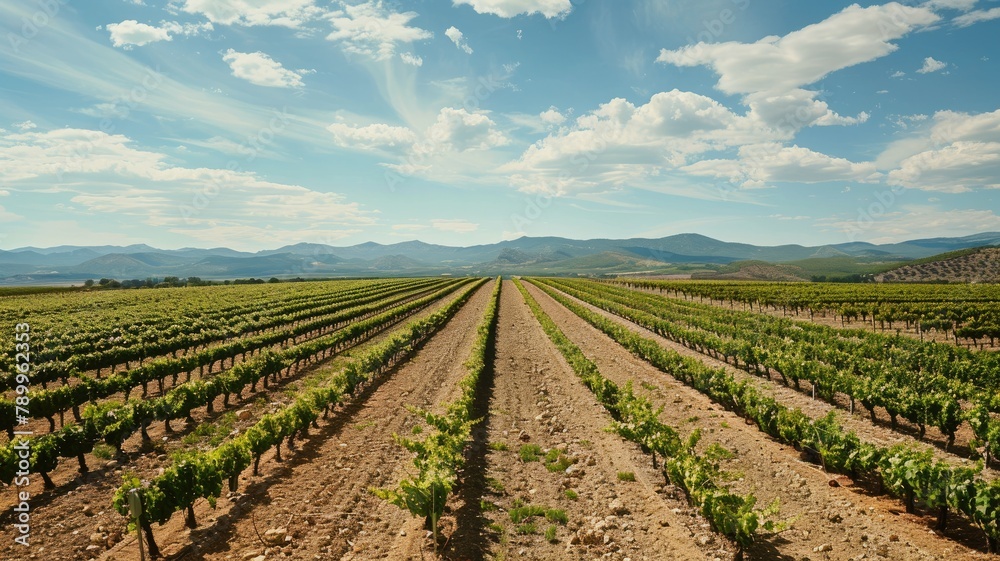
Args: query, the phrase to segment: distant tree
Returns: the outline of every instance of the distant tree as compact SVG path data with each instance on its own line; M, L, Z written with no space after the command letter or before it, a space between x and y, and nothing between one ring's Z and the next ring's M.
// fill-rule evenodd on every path
M188 286L200 286L204 284L204 281L200 277L192 276L193 277L188 277L186 282Z
M105 278L101 278L98 285L105 286L112 282L112 279Z
M122 283L116 280L109 280L107 284L108 288L122 288Z
M181 282L179 277L173 276L168 276L163 279L163 283L164 283L170 286L181 286Z
M275 277L271 277L268 281L268 283L280 283L281 281L281 280Z
M88 288L90 288L94 286L95 282L93 279L89 279L85 281L84 286Z

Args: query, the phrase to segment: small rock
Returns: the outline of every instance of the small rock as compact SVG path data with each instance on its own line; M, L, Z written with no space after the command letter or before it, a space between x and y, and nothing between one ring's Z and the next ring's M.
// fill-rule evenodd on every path
M530 441L530 435L526 432L523 430L521 430L518 435L518 439L523 442L527 442Z
M881 544L875 547L875 551L876 555L883 557L889 557L889 550L887 544Z
M843 521L843 517L838 513L832 513L828 516L828 520L833 523L839 523Z
M252 416L252 412L248 409L244 409L237 411L236 416L239 421L244 421L250 419Z
M401 530L399 533L399 536L401 536L405 537L407 534L405 530Z
M891 534L888 539L889 539L890 542L898 542L899 540L899 536L896 534Z
M630 513L629 508L625 507L621 500L616 498L609 505L609 509L613 514L618 515L625 515Z
M101 545L105 544L106 540L106 536L101 533L93 533L90 537L90 543L97 545Z
M82 510L82 514L89 517L94 516L94 512L92 507L89 505L85 505Z
M284 542L287 534L287 528L273 528L266 531L263 536L265 542L271 545L278 545Z
M825 543L813 548L813 552L827 552L832 551L833 548L831 544L827 543Z

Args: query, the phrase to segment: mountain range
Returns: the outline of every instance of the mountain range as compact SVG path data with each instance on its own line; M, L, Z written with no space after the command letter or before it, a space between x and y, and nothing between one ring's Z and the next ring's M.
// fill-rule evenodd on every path
M657 239L636 238L619 240L605 239L578 240L556 237L527 237L491 244L465 247L445 246L412 241L386 245L372 242L343 247L303 243L257 252L242 252L226 248L161 250L143 244L124 246L63 246L44 248L28 247L0 251L0 284L63 284L99 278L125 279L172 276L211 279L270 277L409 276L451 274L493 275L503 273L526 274L564 274L710 272L737 262L750 260L777 263L812 262L833 259L892 265L964 248L1000 245L1000 232L988 232L963 237L918 239L889 245L854 242L809 247L800 245L762 246L721 241L698 234L680 234Z

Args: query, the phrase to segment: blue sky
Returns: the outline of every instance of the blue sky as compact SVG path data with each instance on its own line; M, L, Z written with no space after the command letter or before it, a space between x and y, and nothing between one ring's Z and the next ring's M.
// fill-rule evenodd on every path
M1000 230L996 190L1000 185L1000 1L944 0L878 4L752 0L464 0L409 1L247 0L27 0L0 4L0 247L145 243L164 248L225 246L252 251L300 242L346 245L368 241L391 243L415 239L451 245L490 243L523 235L592 238L657 237L686 232L757 244L875 242Z

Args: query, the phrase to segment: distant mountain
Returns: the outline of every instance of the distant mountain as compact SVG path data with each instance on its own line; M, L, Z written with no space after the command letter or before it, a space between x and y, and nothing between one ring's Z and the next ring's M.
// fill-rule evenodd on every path
M957 238L934 238L879 245L859 241L811 247L799 245L763 246L723 241L691 233L652 239L647 238L574 240L560 237L524 237L497 243L465 247L445 246L415 241L387 244L369 242L346 247L301 243L253 253L224 248L161 250L142 244L126 246L61 246L50 248L26 247L0 252L0 284L33 284L70 283L105 277L123 279L174 276L197 276L208 279L259 277L313 277L463 274L563 274L712 272L738 262L752 261L794 265L811 274L832 274L850 269L856 271L884 270L902 261L928 257L938 253L981 246L1000 246L1000 233L990 232ZM772 271L756 267L770 276Z

